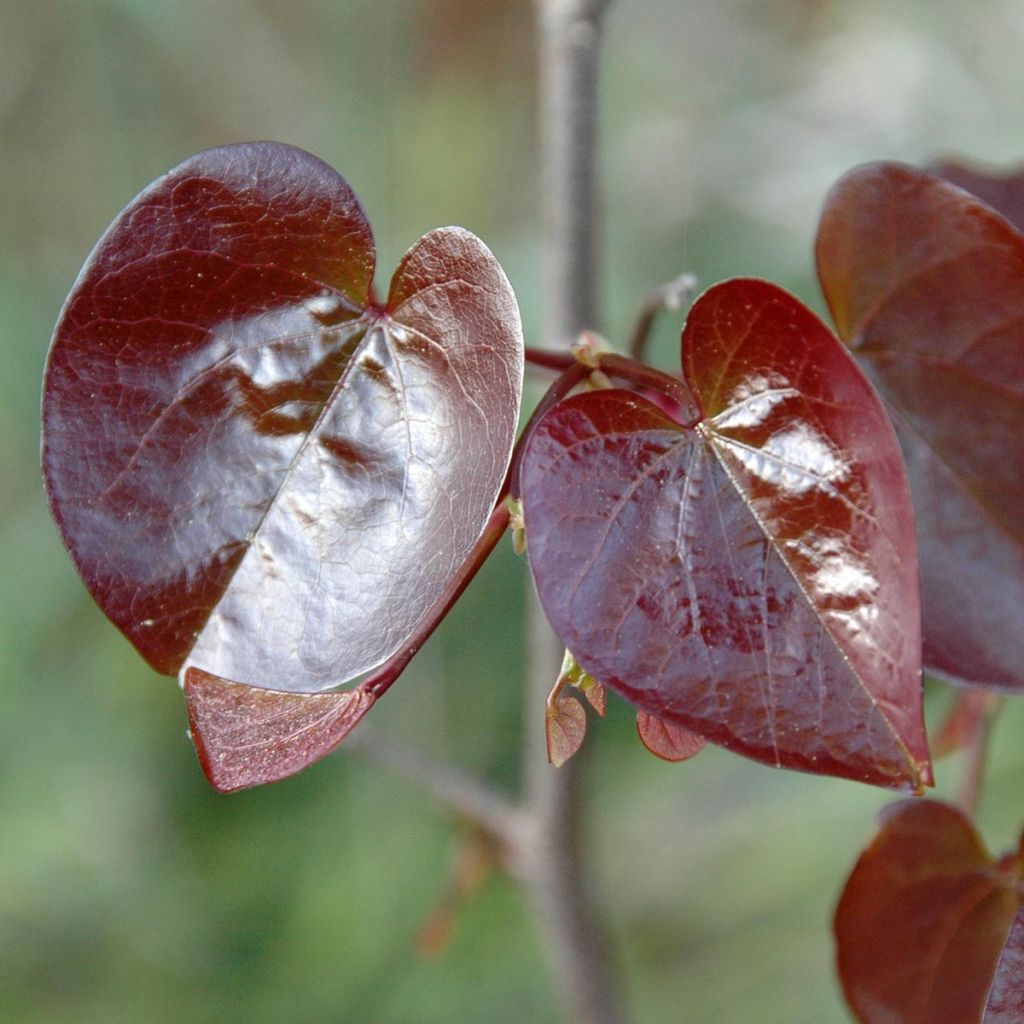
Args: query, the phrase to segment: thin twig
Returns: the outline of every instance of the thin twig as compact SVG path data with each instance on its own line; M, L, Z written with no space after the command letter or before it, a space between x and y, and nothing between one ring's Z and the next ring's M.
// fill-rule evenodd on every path
M380 734L365 726L353 733L345 745L348 750L355 750L423 790L451 812L479 828L496 842L501 850L511 858L518 858L526 831L523 813L510 798L495 788L453 766L433 759Z
M966 816L973 819L977 815L994 722L1002 705L1002 699L993 692L981 711L975 730L967 749L967 757L959 802L959 806Z
M680 275L673 280L650 290L642 298L636 312L627 350L632 358L639 361L644 361L651 328L658 313L664 311L678 312L686 306L695 292L697 285L697 278L689 272Z
M540 130L542 150L543 276L544 282L544 344L556 350L568 349L583 329L598 327L598 264L600 248L600 223L597 178L597 106L600 41L609 0L536 0L540 47ZM577 1024L621 1024L620 998L609 956L609 944L585 880L581 838L580 757L558 770L547 763L543 708L549 687L556 676L562 653L531 591L528 622L530 664L526 698L525 797L533 828L520 874L541 920L555 983L566 1019Z

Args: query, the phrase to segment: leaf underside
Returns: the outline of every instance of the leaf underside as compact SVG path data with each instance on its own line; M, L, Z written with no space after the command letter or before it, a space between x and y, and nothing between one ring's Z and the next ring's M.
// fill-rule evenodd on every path
M184 690L189 711L190 729L203 770L214 787L224 793L280 780L299 771L334 750L372 707L376 698L361 689L322 693L297 693L270 690L232 682L191 667L184 672Z
M1020 905L1014 872L1001 870L985 850L969 821L955 808L933 801L906 801L885 810L879 834L859 860L846 885L835 915L838 971L848 1003L863 1024L979 1024L984 1013L984 1024L1022 1024L1020 973L1014 973L1021 954L1019 922L1007 938Z
M548 760L556 768L561 767L579 750L585 737L586 729L586 712L581 703L573 696L561 696L546 707L545 724Z
M839 331L884 398L901 441L914 496L921 561L925 666L954 681L1012 691L1024 688L1024 386L1024 236L994 210L961 190L922 171L896 164L873 164L854 170L837 184L826 201L817 239L818 273Z
M589 673L645 711L768 764L916 789L931 780L921 712L917 567L912 517L898 446L871 387L826 328L790 295L764 282L738 279L710 289L691 310L683 336L684 373L704 412L695 427L683 427L636 393L612 389L577 395L557 405L537 427L525 452L520 479L532 571L543 606L560 638Z

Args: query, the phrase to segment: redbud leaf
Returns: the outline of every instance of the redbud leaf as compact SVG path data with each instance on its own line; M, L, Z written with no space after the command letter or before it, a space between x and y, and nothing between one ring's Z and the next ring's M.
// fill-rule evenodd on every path
M683 374L703 409L699 422L685 427L635 392L611 389L571 396L545 415L526 445L520 479L530 563L542 605L560 638L587 672L642 710L767 764L915 789L931 781L921 710L919 599L912 512L896 438L870 385L829 330L791 295L763 281L733 280L712 288L692 307L683 335Z
M88 259L66 303L52 343L44 390L44 470L53 514L87 587L107 614L157 670L170 674L193 666L212 676L282 691L319 692L352 679L390 657L415 630L460 567L488 519L508 462L517 421L522 368L519 313L509 283L490 251L466 230L444 227L421 238L400 261L384 305L370 295L375 257L370 227L350 187L335 171L307 153L280 144L254 143L201 152L152 184L121 213Z
M184 673L184 688L188 706L191 732L202 767L213 786L224 793L276 781L299 771L336 748L375 703L375 697L359 688L336 692L300 693L272 690L230 682L190 666Z
M607 693L605 687L588 676L585 683L581 688L582 692L590 705L601 718L605 717L607 709Z
M854 170L838 183L828 197L817 235L818 277L841 334L883 396L902 444L914 496L921 561L925 666L955 681L1009 690L1024 689L1024 381L1024 236L991 208L963 191L920 170L895 164L873 164Z
M996 1006L1020 1006L1020 975L1011 980L1006 975L1018 950L1019 932L1007 950L1007 936L1020 905L1015 870L1002 869L987 853L969 821L955 808L933 801L905 801L884 810L878 835L859 859L845 887L835 915L838 969L847 1002L863 1024L979 1024L988 1002L987 1024L1022 1024L1024 1015L997 1016ZM990 994L998 963L1007 992Z
M586 712L582 705L574 696L560 696L546 706L545 720L548 760L555 767L562 767L579 749L584 739L586 730Z
M706 744L706 740L701 736L686 729L671 721L640 711L637 715L637 730L640 739L646 749L663 760L671 762L680 762L688 760L697 754Z

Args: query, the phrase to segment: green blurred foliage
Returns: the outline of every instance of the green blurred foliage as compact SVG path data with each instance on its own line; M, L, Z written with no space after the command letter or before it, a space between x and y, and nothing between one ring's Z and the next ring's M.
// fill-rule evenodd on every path
M461 829L409 784L343 752L295 779L258 791L220 798L205 785L189 745L178 687L151 674L85 595L49 521L38 475L38 395L48 335L79 265L116 211L150 180L196 150L223 142L272 137L308 148L342 170L364 201L378 236L382 277L421 232L455 222L481 233L503 262L519 294L529 338L537 342L539 287L534 44L529 0L349 0L0 0L0 344L1 586L0 649L0 1020L14 1024L129 1021L310 1022L552 1021L557 1019L539 942L519 892L497 875L467 904L448 947L429 959L416 954L417 934L447 886ZM611 13L603 87L607 334L622 338L638 294L686 269L706 284L737 273L770 276L820 308L809 259L815 219L827 187L853 163L888 156L917 162L955 151L1001 164L1024 158L1024 10L1013 0L889 4L876 0L617 0ZM846 1019L832 974L829 917L843 879L887 794L846 783L775 773L712 749L686 765L663 765L639 749L628 710L613 700L608 721L591 725L587 832L594 880L618 942L635 1021L835 1023ZM524 565L504 548L373 718L375 727L514 791L519 779ZM1021 820L1024 708L1012 701L1000 723L980 822L995 850L1013 843ZM679 320L662 319L653 352L668 367L677 359ZM956 795L957 758L939 765L939 795ZM929 696L933 724L950 698L939 686Z

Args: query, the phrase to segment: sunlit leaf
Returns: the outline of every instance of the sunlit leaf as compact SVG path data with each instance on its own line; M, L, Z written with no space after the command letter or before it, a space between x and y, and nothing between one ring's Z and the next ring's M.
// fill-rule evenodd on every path
M640 711L637 715L637 730L640 739L646 749L661 759L671 762L680 762L688 760L697 754L706 744L706 739L668 720Z
M462 564L488 518L507 464L517 420L522 360L519 314L508 281L484 244L463 229L445 228L426 235L402 258L383 306L369 296L375 257L369 226L348 184L318 159L290 147L259 142L200 153L151 185L122 212L90 256L64 308L49 355L44 398L44 467L52 510L86 584L104 610L156 669L170 674L190 664L219 677L279 690L320 691L352 679L396 652Z
M545 711L545 724L548 759L550 763L556 767L562 767L579 749L584 739L586 730L586 713L584 708L576 698L571 696L559 696L548 704Z
M873 164L853 171L837 184L827 200L817 239L818 275L839 329L884 397L902 444L914 495L922 572L925 664L930 670L955 680L1011 690L1024 688L1024 422L1024 236L988 206L931 175L899 164Z
M684 427L637 393L612 389L577 395L559 404L540 422L526 449L520 479L531 566L542 603L557 633L587 672L643 710L768 764L917 789L931 779L921 713L919 600L913 520L898 445L877 398L842 346L808 310L785 292L762 281L735 280L713 288L692 308L683 336L683 371L704 412L698 423Z
M885 810L878 835L859 860L846 885L835 915L838 971L848 1003L863 1024L980 1024L988 1002L985 1024L1020 1024L1024 1017L1011 1013L999 1018L996 1006L1020 1006L1021 975L1010 976L1019 948L1019 931L1005 951L1008 933L1020 906L1016 864L1003 868L988 855L969 821L953 807L931 801L906 801ZM998 963L1005 994L990 992Z

